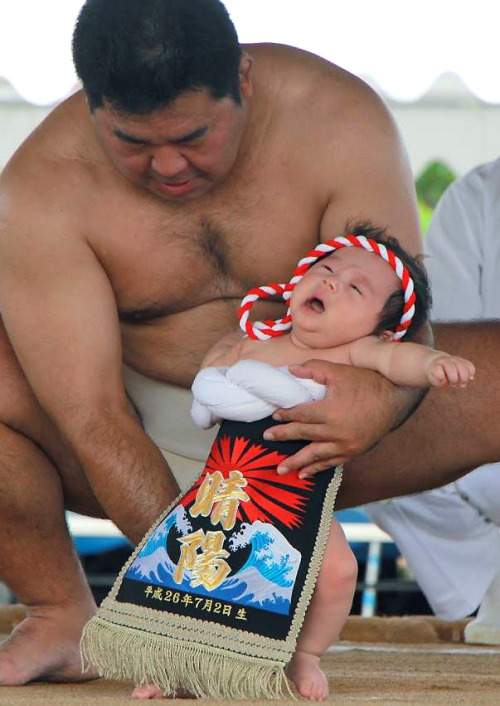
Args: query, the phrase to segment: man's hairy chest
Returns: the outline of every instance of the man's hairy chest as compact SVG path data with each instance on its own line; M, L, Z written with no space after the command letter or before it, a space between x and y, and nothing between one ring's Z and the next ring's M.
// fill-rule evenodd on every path
M239 300L252 287L272 281L288 281L297 261L307 249L316 243L319 224L317 216L308 207L297 208L297 200L286 205L278 196L274 199L265 196L251 207L249 202L229 204L199 212L188 207L164 214L146 213L138 218L136 213L121 222L121 228L111 221L103 238L100 257L114 291L121 319L128 323L139 323L183 312L214 301Z

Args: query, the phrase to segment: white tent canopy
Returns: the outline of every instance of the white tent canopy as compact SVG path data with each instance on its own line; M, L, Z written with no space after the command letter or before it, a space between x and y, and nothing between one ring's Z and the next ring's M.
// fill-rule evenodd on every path
M500 3L484 0L467 3L454 0L421 0L411 3L406 0L293 0L225 0L242 42L271 41L294 45L318 54L358 75L370 78L392 99L404 102L418 100L441 74L451 71L458 74L473 94L485 102L500 103L500 81L498 77L498 31L500 16ZM36 105L49 105L63 98L75 88L76 80L71 61L71 34L82 0L0 0L0 75L6 78L23 98Z

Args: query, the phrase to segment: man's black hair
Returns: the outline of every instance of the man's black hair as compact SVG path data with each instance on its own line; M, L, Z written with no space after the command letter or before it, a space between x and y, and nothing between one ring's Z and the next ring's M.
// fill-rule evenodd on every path
M379 244L384 245L396 255L407 269L413 281L416 298L414 315L405 335L401 340L406 341L411 340L417 333L422 325L428 318L432 302L429 280L421 256L413 256L404 249L396 238L388 235L386 229L376 227L367 222L363 222L346 229L346 233L373 239ZM372 334L379 335L385 331L394 331L400 322L403 313L404 303L404 291L400 287L389 296L380 314L378 323Z
M134 114L146 114L169 105L183 92L206 89L215 100L228 96L241 103L239 87L239 65L241 51L236 32L225 7L220 0L87 0L80 12L73 35L73 58L77 72L88 98L91 111L102 106L104 98L119 112Z

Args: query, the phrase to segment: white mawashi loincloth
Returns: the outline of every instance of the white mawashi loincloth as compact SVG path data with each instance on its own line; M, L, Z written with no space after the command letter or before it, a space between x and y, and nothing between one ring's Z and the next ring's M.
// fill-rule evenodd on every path
M147 377L127 367L123 366L123 380L127 391L140 416L143 428L159 448L168 463L181 490L185 490L192 485L203 468L217 432L217 428L208 429L223 418L248 421L264 418L280 407L286 408L324 398L327 388L311 380L295 378L286 367L278 368L259 361L242 360L230 368L206 368L199 373L193 386L195 403L191 391Z
M256 360L244 359L229 367L208 367L200 371L193 382L192 391L194 397L190 415L199 427L207 429L224 419L236 421L251 422L266 418L279 408L287 409L302 404L324 399L326 395L326 387L310 379L302 379L293 375L286 366L278 367Z
M190 487L194 482L203 468L218 429L202 430L192 420L190 414L192 395L189 390L147 377L125 366L123 366L123 378L125 387L140 416L144 430L159 448L172 470L174 476L182 492Z

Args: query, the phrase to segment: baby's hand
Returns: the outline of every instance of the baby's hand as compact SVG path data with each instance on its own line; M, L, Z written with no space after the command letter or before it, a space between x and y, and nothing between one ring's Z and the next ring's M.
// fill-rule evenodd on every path
M475 378L475 366L468 360L455 356L442 355L431 361L428 367L427 373L430 384L434 386L442 386L449 385L452 387L464 387Z

